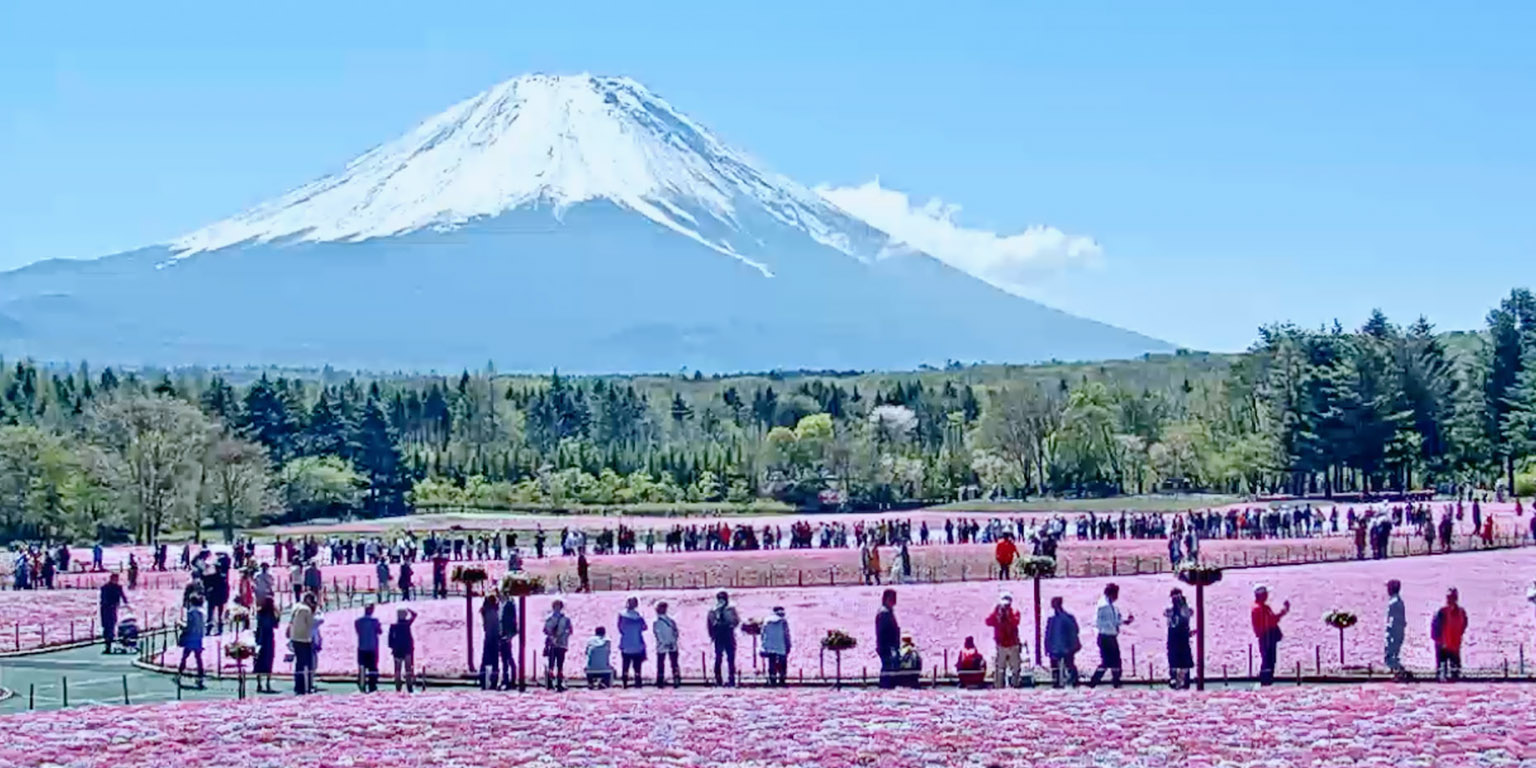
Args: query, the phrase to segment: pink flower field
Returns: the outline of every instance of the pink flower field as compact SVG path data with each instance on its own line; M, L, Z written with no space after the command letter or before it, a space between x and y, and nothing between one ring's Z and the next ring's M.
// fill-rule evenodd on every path
M98 592L92 589L59 589L55 590L0 591L0 652L31 649L68 643L100 636ZM178 618L181 594L179 590L137 590L129 593L130 607L139 622L141 630L162 626L162 620L173 625Z
M1346 633L1346 665L1381 667L1386 580L1401 579L1410 620L1402 659L1413 668L1432 669L1433 653L1428 634L1430 620L1449 586L1458 587L1471 621L1463 656L1467 667L1501 671L1506 659L1515 675L1521 653L1536 654L1536 621L1524 591L1536 575L1536 550L1522 549L1380 561L1229 570L1223 582L1207 589L1208 676L1220 676L1224 664L1233 676L1247 676L1252 638L1249 615L1253 586L1268 584L1276 605L1290 599L1294 610L1282 623L1287 638L1281 643L1280 670L1313 672L1319 655L1325 671L1339 669L1337 631L1321 623L1323 614L1335 607L1357 613L1361 622ZM809 587L740 590L732 596L743 618L766 617L773 606L784 605L797 643L790 661L791 675L816 676L820 670L818 639L831 629L843 629L858 639L861 647L845 655L844 674L857 676L863 667L875 668L873 622L881 587ZM1011 589L1017 607L1026 614L1022 634L1033 641L1031 581L901 585L897 613L903 629L914 636L929 666L943 666L947 649L951 659L966 635L973 635L985 653L992 653L991 632L982 623L1003 588ZM1181 585L1170 575L1046 580L1042 587L1045 616L1051 596L1061 595L1083 629L1079 667L1090 670L1098 661L1093 635L1093 608L1108 581L1122 585L1121 611L1136 617L1120 640L1128 667L1133 653L1141 676L1152 663L1158 676L1166 673L1164 609L1169 589ZM465 603L461 597L441 601L418 601L410 604L422 614L416 628L418 667L438 675L465 674ZM643 614L653 617L655 602L666 599L682 630L684 674L698 675L700 654L708 650L703 620L713 601L713 589L640 592ZM579 645L599 623L612 629L626 592L562 595L576 630L573 645ZM354 671L353 609L328 613L320 665L322 672L347 673ZM543 646L538 627L555 595L529 597L530 655ZM749 638L741 637L740 667L751 668ZM391 621L394 606L384 606L381 617ZM476 644L481 634L475 613Z
M405 695L399 694L77 709L7 716L7 738L0 741L0 765L36 768L155 768L169 764L251 768L271 766L386 768L421 766L817 766L821 768L932 766L1172 766L1202 768L1217 766L1518 766L1536 760L1536 691L1526 686L1373 686L1175 693L1142 690L962 692L936 691L811 690L732 692L665 691L486 694L475 692Z

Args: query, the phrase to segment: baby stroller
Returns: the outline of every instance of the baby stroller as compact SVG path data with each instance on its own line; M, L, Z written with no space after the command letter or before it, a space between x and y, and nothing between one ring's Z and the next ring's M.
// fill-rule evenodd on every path
M116 641L119 653L137 653L139 649L140 634L136 618L129 613L119 620L116 631Z

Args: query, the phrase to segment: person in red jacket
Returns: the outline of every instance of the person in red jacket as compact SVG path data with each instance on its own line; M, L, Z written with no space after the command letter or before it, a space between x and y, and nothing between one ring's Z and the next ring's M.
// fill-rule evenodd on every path
M1011 535L1006 534L997 542L995 553L996 559L999 566L999 579L1006 580L1011 577L1011 566L1018 553L1017 548L1012 539Z
M1290 601L1285 601L1280 612L1274 611L1268 603L1269 594L1266 585L1255 586L1254 598L1255 602L1251 612L1252 627L1260 648L1261 657L1259 680L1261 686L1267 686L1273 683L1278 654L1278 645L1283 636L1280 626L1281 621L1290 611Z
M1001 596L998 604L985 620L985 624L994 629L994 640L997 650L994 669L994 686L1000 689L1010 684L1010 673L1012 678L1012 685L1017 687L1022 685L1021 670L1021 648L1019 630L1021 614L1011 606L1011 595L1005 592Z
M981 688L985 686L986 664L984 659L975 646L974 638L967 636L964 641L964 646L960 653L956 664L958 683L961 688Z
M1458 593L1454 587L1447 592L1446 604L1438 610L1432 622L1431 633L1436 649L1437 679L1444 681L1458 680L1461 673L1461 660L1460 655L1463 639L1468 626L1468 618L1464 609L1459 606Z

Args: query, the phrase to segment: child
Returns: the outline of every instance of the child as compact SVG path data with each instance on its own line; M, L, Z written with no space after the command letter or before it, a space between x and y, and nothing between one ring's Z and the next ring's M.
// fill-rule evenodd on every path
M976 647L973 637L967 636L964 641L964 646L957 659L956 666L959 684L960 688L985 688L986 670L986 663L984 658Z
M592 688L608 688L611 684L613 672L611 666L611 644L606 635L606 629L600 625L595 631L595 635L588 642L586 648L586 672L588 686Z
M203 646L206 624L203 608L203 598L195 594L189 598L185 618L185 625L182 631L179 644L183 651L178 671L178 682L185 669L189 657L195 657L197 670L197 681L194 687L198 689L204 689Z

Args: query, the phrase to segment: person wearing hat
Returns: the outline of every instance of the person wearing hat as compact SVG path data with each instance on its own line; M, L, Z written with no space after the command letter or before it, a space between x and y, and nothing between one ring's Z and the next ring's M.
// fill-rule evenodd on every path
M776 605L772 610L773 615L763 624L761 635L762 651L767 660L768 686L787 686L787 658L792 647L790 631L784 608Z
M714 648L714 673L716 686L736 685L736 639L735 632L740 622L736 609L729 605L728 593L721 591L716 594L717 605L707 614L707 631ZM728 666L728 677L722 674L722 661Z
M1251 623L1260 648L1261 660L1259 680L1261 686L1270 686L1273 682L1278 653L1278 643L1284 637L1279 623L1290 611L1290 601L1284 601L1281 612L1275 612L1268 603L1269 592L1266 586L1260 584L1254 590L1255 602L1251 612Z
M1191 671L1195 665L1190 639L1194 632L1190 624L1193 612L1180 588L1173 588L1170 593L1171 605L1164 611L1167 625L1167 652L1170 675L1170 686L1175 689L1189 688Z
M1432 621L1431 633L1436 649L1437 679L1444 681L1454 681L1460 679L1461 669L1461 649L1464 635L1468 627L1468 618L1466 612L1459 604L1459 595L1455 587L1447 591L1446 604L1439 609Z
M1392 579L1387 582L1386 587L1388 597L1384 662L1387 668L1394 676L1400 679L1406 676L1406 671L1400 661L1400 652L1404 641L1406 626L1406 609L1400 594L1402 585L1398 579Z
M999 689L1011 684L1015 687L1021 686L1021 645L1019 633L1020 613L1012 607L1012 599L1010 593L1004 592L1000 597L998 604L985 620L986 626L993 628L996 653L994 672L994 685Z

